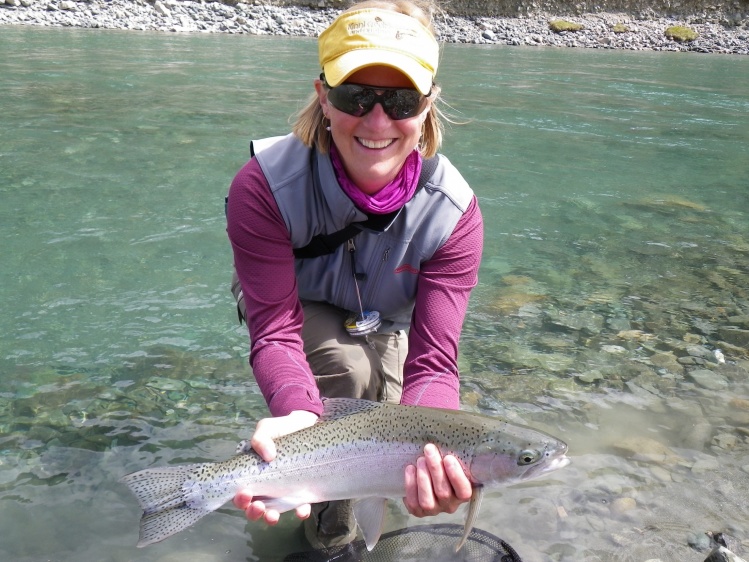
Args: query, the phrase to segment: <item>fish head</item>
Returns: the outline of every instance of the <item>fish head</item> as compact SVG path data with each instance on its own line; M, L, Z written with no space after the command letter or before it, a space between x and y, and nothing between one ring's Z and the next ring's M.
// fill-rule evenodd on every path
M566 443L547 434L522 426L512 426L487 433L481 443L474 449L469 468L471 478L475 483L488 486L497 485L508 485L529 480L566 466L571 462L566 455L568 447Z

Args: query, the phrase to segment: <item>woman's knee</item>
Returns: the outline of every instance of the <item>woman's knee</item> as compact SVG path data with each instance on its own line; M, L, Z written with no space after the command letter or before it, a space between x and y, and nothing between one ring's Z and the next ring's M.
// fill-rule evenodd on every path
M323 345L307 353L307 358L322 395L328 397L341 397L364 398L377 401L381 392L381 376L379 367L360 344L341 344L337 342L333 345Z

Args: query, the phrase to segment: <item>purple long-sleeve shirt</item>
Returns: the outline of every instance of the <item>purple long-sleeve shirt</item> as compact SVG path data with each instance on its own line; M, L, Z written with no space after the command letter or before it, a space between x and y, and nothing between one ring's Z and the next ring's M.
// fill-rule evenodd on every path
M289 233L269 186L256 160L252 159L241 169L232 182L227 210L227 231L234 253L235 266L245 299L251 344L250 363L257 382L273 416L285 415L295 410L307 410L321 415L322 407L318 390L304 352L301 334L303 319L302 307L298 296L294 257ZM402 403L455 409L459 408L459 375L457 366L458 344L471 290L476 285L483 243L483 222L475 196L448 240L420 269L414 310L409 335L409 349L404 368Z

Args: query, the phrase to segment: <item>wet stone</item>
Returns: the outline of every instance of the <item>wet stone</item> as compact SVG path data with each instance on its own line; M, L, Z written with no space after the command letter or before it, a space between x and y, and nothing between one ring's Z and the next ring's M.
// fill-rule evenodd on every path
M740 316L732 316L727 319L727 322L730 324L749 331L749 315L742 315Z
M731 450L737 445L738 439L736 435L728 433L721 433L713 437L712 444L719 449L727 450Z
M631 327L630 321L626 318L610 318L607 320L607 324L610 329L617 332L624 331L630 331Z
M624 456L637 460L662 463L667 464L674 464L679 461L678 455L671 449L662 443L651 438L635 436L637 437L627 437L614 444L613 447L616 451Z
M703 532L695 532L690 534L687 540L688 544L694 549L701 552L709 549L711 545L711 540L709 536Z
M728 326L729 327L720 327L718 330L718 336L724 341L736 346L743 347L749 347L749 329L741 329Z
M678 357L678 361L681 365L690 366L697 365L701 365L699 366L705 365L706 361L703 359L697 357L687 356L682 357Z
M704 562L744 562L742 558L741 558L731 551L723 546L720 546L712 550Z
M651 364L660 369L664 369L670 373L681 374L684 372L684 368L678 361L676 357L672 352L666 353L658 353L650 357Z
M160 377L152 377L146 384L148 387L167 392L170 391L180 391L185 389L185 385L182 381Z
M620 515L632 510L637 507L637 503L634 498L626 497L616 498L610 505L610 510L613 515Z
M712 425L708 422L699 422L691 426L687 426L680 435L680 439L682 447L693 449L701 452L709 442L710 443L712 435Z
M721 467L717 458L704 456L696 461L691 468L692 472L697 473L703 473L717 470Z
M604 323L604 317L591 311L576 311L570 312L553 309L546 310L546 321L550 324L560 328L592 334L598 334L602 330Z
M671 473L667 470L661 467L657 466L653 466L651 469L651 473L655 479L661 482L671 482L672 480Z
M687 374L688 378L701 387L710 390L722 390L728 387L728 381L720 375L712 371L705 369L695 369Z
M592 370L581 374L576 375L576 380L583 383L587 384L591 384L604 379L603 374L598 370Z
M746 410L749 411L749 399L738 398L734 398L729 401L729 405L734 408L742 410Z
M685 348L688 355L694 357L698 357L710 361L714 361L715 359L713 352L706 347L701 345L689 345Z

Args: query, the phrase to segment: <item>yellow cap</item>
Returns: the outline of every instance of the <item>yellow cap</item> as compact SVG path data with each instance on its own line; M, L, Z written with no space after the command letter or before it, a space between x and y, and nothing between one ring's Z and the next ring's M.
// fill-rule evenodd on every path
M332 87L342 84L353 72L368 66L381 65L393 67L407 76L422 94L427 95L430 91L438 66L439 46L431 31L413 17L392 10L374 9L362 9L341 14L319 37L319 58L327 83Z

